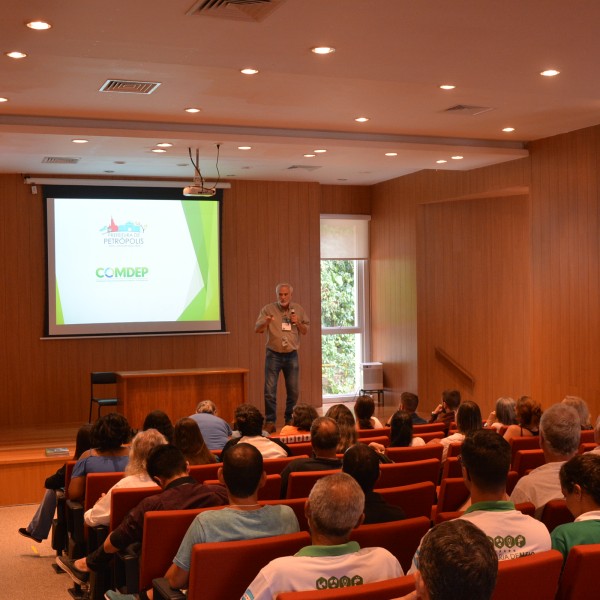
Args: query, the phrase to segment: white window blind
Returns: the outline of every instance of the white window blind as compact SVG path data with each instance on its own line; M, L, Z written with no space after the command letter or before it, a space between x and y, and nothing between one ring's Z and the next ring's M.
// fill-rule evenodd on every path
M321 215L320 228L320 251L322 260L334 259L341 260L350 260L369 259L369 225L370 217L366 215L353 215L349 216L333 215Z

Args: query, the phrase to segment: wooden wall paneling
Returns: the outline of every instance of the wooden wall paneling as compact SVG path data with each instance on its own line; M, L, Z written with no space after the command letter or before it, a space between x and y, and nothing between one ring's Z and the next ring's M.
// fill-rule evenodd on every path
M533 358L533 394L546 405L559 400L566 394L580 395L587 401L594 416L600 411L600 378L597 367L599 356L600 336L598 317L599 260L598 233L599 198L598 194L600 127L594 127L532 143L532 193L534 229L533 239L534 277L534 304L541 309L533 314L534 347Z
M133 370L233 366L249 368L250 400L262 408L264 337L254 334L253 326L260 307L275 298L274 285L281 279L292 279L298 296L313 320L313 327L302 348L304 400L320 404L319 214L320 185L313 183L236 182L225 194L223 209L223 279L226 323L229 334L217 335L41 340L46 307L45 292L45 237L41 196L33 197L18 175L0 175L0 195L5 223L20 226L7 225L0 239L0 260L6 283L0 296L3 332L0 348L0 392L5 403L4 427L20 427L39 424L49 427L59 423L80 423L87 419L89 400L89 373L93 370Z
M419 263L419 313L423 312L428 323L427 332L419 331L419 345L423 347L424 365L420 365L420 391L429 399L438 399L442 390L454 387L462 391L463 398L476 400L485 414L490 411L497 396L515 394L529 378L529 373L513 366L526 364L529 354L528 304L529 288L529 238L521 232L528 230L528 198L513 196L506 198L474 200L420 206L424 219L423 237L419 242L419 253L427 253ZM467 370L475 375L476 381L474 387L452 369L435 357L435 347L440 347ZM517 311L521 305L526 310Z
M372 186L351 186L321 185L320 214L371 214L371 208Z

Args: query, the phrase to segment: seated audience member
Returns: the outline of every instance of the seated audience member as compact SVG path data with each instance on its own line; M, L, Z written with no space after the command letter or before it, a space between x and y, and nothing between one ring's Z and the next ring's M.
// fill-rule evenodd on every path
M177 422L174 428L173 437L173 445L180 449L188 463L191 465L199 465L212 463L216 462L216 457L209 450L204 440L201 432L195 421L188 417L184 417Z
M516 411L516 403L514 399L510 397L501 397L496 400L495 410L491 412L485 424L485 427L492 428L498 431L503 427L517 424Z
M166 575L171 588L187 588L193 545L203 543L252 539L294 533L299 531L299 525L293 510L289 506L281 505L260 506L257 502L258 491L265 483L266 475L263 469L263 457L254 446L240 442L223 453L223 465L219 472L219 479L226 487L230 505L218 511L209 511L201 513L192 522Z
M472 504L460 518L471 522L482 530L490 538L494 540L494 547L499 560L506 560L549 550L551 545L549 532L544 524L537 520L516 510L513 503L506 500L506 483L512 456L510 444L493 430L480 429L465 438L461 450L462 474L466 485L470 492Z
M413 425L427 424L427 421L418 415L416 411L419 402L418 397L416 394L408 392L403 392L400 397L400 404L398 410L401 411L409 412ZM387 426L391 426L391 417L386 424Z
M420 437L413 437L413 421L409 412L401 410L395 412L390 419L390 425L391 429L390 434L390 447L416 447L425 445L424 440Z
M154 447L147 458L147 470L149 475L163 489L161 493L145 498L133 509L129 512L122 522L106 539L103 545L86 557L76 560L72 560L64 556L57 556L56 562L76 583L83 584L89 580L89 570L96 571L106 567L111 560L114 553L125 549L132 544L142 541L144 516L147 511L198 508L223 505L227 503L227 495L224 487L220 485L206 485L198 483L188 475L188 466L180 450L171 445L167 444Z
M216 450L221 450L225 445L232 434L231 426L223 419L217 416L217 408L214 402L210 400L203 400L198 405L196 409L196 414L190 416L197 424L201 432L206 444L211 451Z
M566 404L558 403L547 409L541 417L540 426L540 445L544 453L545 464L531 471L528 475L520 477L509 499L515 503L532 502L536 508L535 517L540 518L544 506L548 501L562 497L559 475L560 467L578 452L580 437L580 421L576 410Z
M446 460L450 444L454 443L463 442L466 436L482 428L482 420L479 407L474 401L465 401L459 407L457 413L456 422L458 431L442 439L434 439L428 442L429 445L441 444L444 448L443 449L442 461Z
M134 438L130 448L128 465L125 469L124 477L118 482L105 494L97 500L93 507L86 511L84 518L86 524L93 527L100 525L109 525L110 518L112 491L115 489L149 487L157 486L157 483L152 480L146 469L147 456L154 447L167 443L165 436L153 428L139 432Z
M236 443L243 442L248 443L256 447L266 459L271 458L278 458L291 455L291 452L287 446L277 439L271 439L263 435L264 416L260 412L255 406L248 404L242 404L235 409L234 422L236 430L240 433L240 437L232 437L225 446L223 450L224 451Z
M57 492L63 490L65 486L66 464L64 464L55 473L47 478L44 486L46 489L41 503L38 507L31 521L26 527L18 529L18 533L39 543L47 538L51 529L57 505ZM87 424L79 428L76 437L76 445L73 459L78 460L82 453L91 448L91 424Z
M516 412L517 424L509 426L504 434L504 438L508 441L515 437L536 436L539 434L539 425L542 414L542 409L540 403L533 401L529 396L522 396L517 400L516 407Z
M357 429L380 429L384 427L377 418L373 416L375 411L375 404L373 398L367 395L360 395L356 400L354 408L354 412L356 420L356 425Z
M594 440L597 445L594 449L590 451L591 453L600 454L600 415L596 421L594 428Z
M142 428L142 430L155 429L164 435L168 443L172 443L173 431L173 425L168 415L161 410L153 410L145 418Z
M484 532L470 522L460 519L439 523L425 535L422 542L418 559L418 569L415 573L416 591L396 600L489 600L492 596L496 583L498 564L498 559L493 546Z
M573 407L578 413L580 418L581 426L581 430L590 430L592 429L590 413L586 403L582 398L575 396L565 396L562 402L568 405Z
M442 398L440 403L431 413L431 418L429 419L429 423L444 423L448 427L453 422L457 421L457 412L461 402L461 393L457 390L444 390L442 393Z
M309 458L297 458L290 462L281 472L281 497L285 498L287 494L287 487L290 473L304 471L325 471L329 470L340 469L342 465L342 461L336 455L336 450L339 443L340 437L339 429L337 423L332 419L328 417L318 417L312 422L310 433L313 456Z
M574 522L560 525L554 529L551 535L552 543L552 548L560 551L566 560L571 546L587 544L600 544L600 456L592 453L588 453L581 455L577 455L562 465L559 473L561 488L569 510L575 518Z
M129 449L126 445L130 441L132 432L128 422L125 417L117 413L110 413L101 417L93 424L91 432L91 442L92 448L83 453L74 466L68 492L70 500L81 500L85 493L85 477L88 473L109 472L119 472L124 471L128 463Z
M341 454L346 451L349 447L357 443L358 437L355 420L351 411L343 404L337 404L330 407L327 411L325 416L329 417L335 420L338 426L340 433L340 441L337 448L337 453Z
M301 436L305 435L309 437L312 422L319 416L315 408L309 404L303 403L297 403L293 408L291 425L284 425L280 432L280 437L289 436ZM299 439L295 441L303 441Z
M376 451L364 444L359 443L351 447L344 453L342 470L354 478L360 486L365 496L364 515L364 524L381 523L405 519L405 513L401 508L387 503L380 494L374 491L376 483L380 476L380 462Z
M339 587L341 583L357 585L403 576L403 571L397 559L385 549L375 547L361 549L357 543L349 540L350 532L363 521L364 495L356 481L344 472L327 476L316 482L308 498L305 510L311 534L312 545L303 548L294 556L277 558L264 567L250 584L242 600L272 600L281 592L312 590Z

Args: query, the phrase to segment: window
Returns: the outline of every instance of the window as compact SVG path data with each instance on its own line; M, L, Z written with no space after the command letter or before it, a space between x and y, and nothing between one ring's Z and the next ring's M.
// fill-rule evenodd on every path
M367 328L368 320L367 308L368 256L368 217L350 217L346 218L321 216L321 283L322 343L322 377L324 397L354 396L360 385L360 367L369 353Z

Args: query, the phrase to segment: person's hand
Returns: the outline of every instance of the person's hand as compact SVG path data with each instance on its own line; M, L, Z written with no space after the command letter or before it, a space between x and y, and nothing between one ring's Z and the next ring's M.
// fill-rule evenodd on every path
M369 442L369 447L373 448L374 450L380 454L385 454L385 446L376 442L371 442L370 444Z
M267 326L274 320L274 316L269 314L270 315L266 315L265 320L265 325Z
M298 315L294 312L292 312L290 316L290 320L292 324L298 325L299 320Z
M489 426L495 422L496 418L496 411L491 411L488 418L486 422L486 425Z
M434 410L431 414L433 415L437 415L444 411L443 404L440 403Z

